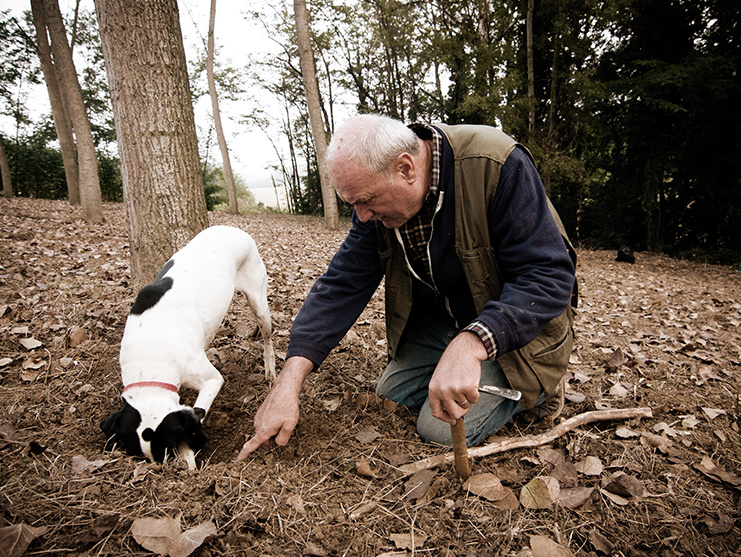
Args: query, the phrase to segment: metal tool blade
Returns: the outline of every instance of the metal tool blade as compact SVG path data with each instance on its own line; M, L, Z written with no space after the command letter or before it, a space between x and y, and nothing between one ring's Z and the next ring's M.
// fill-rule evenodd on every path
M491 385L483 385L478 387L478 391L482 392L495 395L512 400L516 401L520 400L522 396L521 392L513 389L503 388Z

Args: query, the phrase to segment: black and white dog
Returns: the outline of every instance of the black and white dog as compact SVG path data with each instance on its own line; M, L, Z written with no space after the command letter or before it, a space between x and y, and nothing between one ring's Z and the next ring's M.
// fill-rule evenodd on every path
M100 425L107 438L106 451L118 444L131 456L145 456L151 461L162 461L176 454L185 460L191 469L195 469L195 455L207 442L200 424L223 384L223 377L210 362L205 351L212 341L230 305L235 289L245 294L255 315L264 343L264 362L266 378L275 379L275 356L271 338L271 318L267 300L267 273L254 241L249 234L239 229L226 226L213 226L202 231L164 265L153 282L140 290L126 322L119 359L124 387L122 397L124 405L121 410L103 419ZM181 386L199 391L193 407L180 404L178 391Z

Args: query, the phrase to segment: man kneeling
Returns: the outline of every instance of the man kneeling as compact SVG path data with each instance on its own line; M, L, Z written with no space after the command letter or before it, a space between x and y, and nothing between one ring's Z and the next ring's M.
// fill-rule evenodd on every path
M377 394L420 411L417 428L424 441L451 444L450 424L465 415L467 444L474 445L503 426L521 411L531 421L549 413L546 408L561 408L562 384L573 342L573 304L576 298L575 255L527 150L500 131L486 126L407 125L383 116L361 115L346 121L333 137L328 152L330 178L338 196L354 206L351 230L324 274L316 281L293 324L286 363L255 417L255 434L244 446L238 458L243 459L260 446L285 445L298 422L300 389L306 376L323 361L355 322L385 276L386 324L390 363L378 382ZM521 390L522 398L517 401L478 392L482 384Z

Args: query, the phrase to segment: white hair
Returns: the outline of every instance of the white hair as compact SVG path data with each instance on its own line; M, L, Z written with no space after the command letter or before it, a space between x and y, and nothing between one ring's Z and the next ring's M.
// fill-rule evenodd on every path
M384 174L388 172L392 164L400 154L405 153L416 155L419 149L419 142L416 134L400 121L386 116L374 114L363 114L348 119L337 129L328 146L327 153L327 159L330 169L336 161L354 159L359 162L374 174Z

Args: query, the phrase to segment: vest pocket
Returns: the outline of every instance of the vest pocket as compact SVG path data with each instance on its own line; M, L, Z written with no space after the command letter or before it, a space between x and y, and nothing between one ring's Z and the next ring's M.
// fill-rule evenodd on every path
M458 249L458 256L468 281L476 310L479 314L483 310L484 306L490 301L498 299L501 293L502 285L501 279L494 255L492 247L480 247L468 250Z
M573 330L568 312L572 311L570 306L562 315L552 320L535 340L521 350L527 354L530 365L547 393L553 392L567 368L572 350L574 338Z

